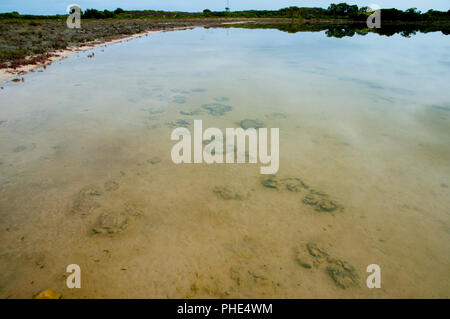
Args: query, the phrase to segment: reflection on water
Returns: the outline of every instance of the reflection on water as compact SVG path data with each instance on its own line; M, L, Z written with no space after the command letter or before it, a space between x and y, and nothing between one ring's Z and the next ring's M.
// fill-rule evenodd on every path
M380 28L368 28L367 24L355 22L353 23L343 23L339 24L333 23L285 23L281 22L273 23L268 23L230 24L225 27L230 28L266 29L276 29L281 31L290 33L305 32L310 32L325 31L326 36L339 38L348 37L352 37L356 35L364 36L370 33L373 33L385 36L391 36L397 34L399 34L404 37L410 37L418 33L441 32L445 35L450 35L450 26L444 23L436 23L432 24L428 23L414 24L415 23L393 24L385 21Z
M95 50L95 58L88 60L86 52L50 66L44 73L26 74L24 83L6 83L0 94L0 297L29 297L50 286L65 297L171 297L450 297L448 270L450 264L449 189L450 135L449 46L443 34L421 34L409 39L398 35L388 38L372 34L339 39L326 38L322 33L284 33L273 30L219 29L199 29L159 34ZM276 176L259 175L259 164L175 165L170 158L172 128L182 126L193 129L193 119L201 119L206 127L224 128L251 125L280 128L280 170ZM82 269L82 289L65 288L66 266L75 263ZM367 265L378 264L382 270L382 289L368 289L365 283Z

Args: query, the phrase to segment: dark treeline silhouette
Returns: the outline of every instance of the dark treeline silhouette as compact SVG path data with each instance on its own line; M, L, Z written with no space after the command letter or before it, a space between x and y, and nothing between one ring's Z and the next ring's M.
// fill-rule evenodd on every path
M343 23L339 24L333 23L250 23L248 24L231 24L224 27L229 28L265 29L276 29L281 31L290 33L305 32L314 32L325 31L325 34L329 37L341 38L346 37L352 37L356 35L366 35L370 33L374 33L385 36L391 36L395 34L399 34L404 37L410 37L418 32L426 33L431 32L436 32L440 31L446 35L450 35L450 25L420 24L411 23L405 24L382 24L382 27L378 29L374 28L368 28L365 24L357 23Z
M291 7L278 10L258 10L236 11L232 12L228 11L213 11L206 9L200 13L156 11L152 10L132 11L125 11L119 8L113 12L108 10L100 11L93 9L88 9L83 14L85 18L101 18L124 17L128 18L139 17L174 18L213 17L217 17L222 18L226 17L235 18L273 18L308 19L350 19L356 21L365 21L367 17L371 13L369 7L362 7L360 8L356 5L349 5L344 2L339 4L331 4L327 9L321 8L307 8ZM381 11L384 19L394 21L410 21L412 22L423 21L450 20L450 11L444 12L432 10L422 13L415 8L411 8L404 11L392 8L393 9L382 9Z
M86 9L83 13L83 18L89 19L130 18L161 18L165 19L170 18L178 19L197 18L268 18L311 19L348 19L354 21L365 21L371 10L367 7L359 7L356 5L349 5L345 3L331 4L327 9L323 8L308 8L290 7L277 10L257 10L235 11L213 11L206 9L201 12L189 12L146 10L125 10L118 8L113 11L105 10L101 11L96 9ZM446 12L431 10L423 13L415 8L411 8L404 11L392 8L394 9L381 9L383 20L413 22L432 21L450 21L450 9ZM53 18L59 16L45 16L21 15L17 12L1 13L0 18Z
M87 10L83 12L82 16L85 18L103 19L108 18L113 18L120 15L125 13L124 9L118 8L116 10L112 11L107 10L101 11L94 9L87 9Z

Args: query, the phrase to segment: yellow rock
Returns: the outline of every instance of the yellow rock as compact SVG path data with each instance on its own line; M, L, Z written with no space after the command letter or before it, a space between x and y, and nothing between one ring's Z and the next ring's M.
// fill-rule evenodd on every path
M59 299L61 298L61 294L57 293L50 288L45 290L44 290L41 292L36 296L35 295L35 299Z

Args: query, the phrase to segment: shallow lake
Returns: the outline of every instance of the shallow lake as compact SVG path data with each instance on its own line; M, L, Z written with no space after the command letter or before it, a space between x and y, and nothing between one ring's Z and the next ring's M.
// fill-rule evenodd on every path
M283 33L277 30L199 29L159 33L121 43L93 49L94 58L87 57L91 52L79 53L48 67L45 71L26 74L23 83L3 82L0 98L0 297L29 298L50 286L67 298L211 298L246 297L321 298L357 297L450 298L450 188L450 41L440 33L418 34L410 38L372 34L339 39L327 37L324 32ZM203 127L238 128L242 120L254 120L264 127L280 129L280 167L276 176L260 175L260 164L173 164L171 132L180 125L193 130L193 120L203 120ZM79 264L82 272L82 289L67 289L65 281L68 264ZM382 267L382 288L368 290L366 267L372 263Z

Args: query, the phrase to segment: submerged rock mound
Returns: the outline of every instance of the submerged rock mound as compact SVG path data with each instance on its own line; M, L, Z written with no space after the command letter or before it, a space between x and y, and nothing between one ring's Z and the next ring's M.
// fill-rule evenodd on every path
M303 197L302 202L305 205L313 207L315 211L320 212L325 212L332 213L338 210L342 211L343 207L334 201L330 199L328 195L324 193L316 191L312 189L304 182L300 179L295 177L280 178L274 175L266 177L261 180L261 184L266 188L270 189L281 190L286 189L291 192L298 193L305 191L309 192Z
M72 211L79 214L83 215L88 213L100 206L97 202L97 200L102 194L101 190L94 186L86 186L79 191L76 196L73 202L72 207Z
M295 258L298 264L304 268L310 269L314 267L318 267L319 265L323 263L328 256L328 253L321 247L314 243L308 243L300 248L296 249L296 256Z
M185 120L181 119L174 122L167 122L166 125L167 126L171 128L175 128L180 127L188 128L190 124L190 123Z
M335 202L329 199L328 195L323 193L318 192L311 190L311 192L303 198L302 202L306 205L314 207L314 210L318 212L326 212L330 213L335 211L342 208L341 207L341 206Z
M295 249L295 259L299 266L306 269L317 269L326 264L325 271L329 276L337 287L344 289L359 285L360 278L354 267L345 261L331 257L325 249L316 243L306 243Z
M236 192L226 187L222 186L218 187L213 188L213 192L221 198L225 200L243 200L243 196Z
M201 107L207 111L209 115L216 116L221 116L228 112L229 112L233 109L232 108L231 106L218 103L213 103L209 104L205 104Z
M283 178L277 178L279 177L273 175L265 178L261 181L261 184L265 187L271 189L281 189L285 188L289 191L294 192L300 192L303 190L309 189L309 186L302 181L301 179L293 177Z
M344 261L335 259L328 259L328 265L326 269L327 272L337 286L343 289L349 288L349 287L358 285L359 281L359 277L356 272L355 268L348 263Z
M103 212L105 213L101 214L98 220L98 225L92 229L94 234L115 234L119 233L123 231L128 227L131 220L129 215L125 213Z
M260 128L265 127L265 124L256 120L250 119L245 119L241 121L240 120L239 124L241 128L246 129L253 128L257 129Z

